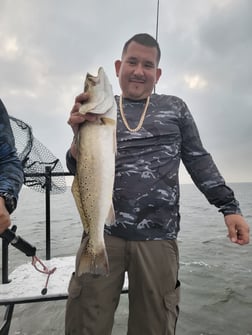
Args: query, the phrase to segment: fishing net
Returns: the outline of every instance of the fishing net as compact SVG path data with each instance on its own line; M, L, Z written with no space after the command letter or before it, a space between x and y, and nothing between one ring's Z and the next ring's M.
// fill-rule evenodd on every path
M51 189L51 193L54 194L62 193L66 191L66 185L63 168L61 162L39 141L33 136L32 129L28 124L12 116L9 116L12 129L15 140L16 149L20 160L21 160L25 176L24 184L39 192L45 192L48 174L47 169L49 170L51 176L53 176L50 181Z

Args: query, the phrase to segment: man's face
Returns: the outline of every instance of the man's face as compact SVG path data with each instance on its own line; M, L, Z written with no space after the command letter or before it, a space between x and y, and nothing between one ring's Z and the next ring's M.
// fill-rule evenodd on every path
M123 97L128 98L134 100L138 100L146 98L150 95L161 74L161 69L158 68L157 59L157 55L158 53L156 47L148 47L140 44L133 41L128 46L126 53L124 53L121 60L116 60L115 65L116 73L119 78L119 81L122 92Z

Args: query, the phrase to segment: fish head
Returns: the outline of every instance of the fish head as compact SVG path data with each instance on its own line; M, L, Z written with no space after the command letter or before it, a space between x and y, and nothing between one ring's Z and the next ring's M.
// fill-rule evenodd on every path
M96 77L88 72L86 75L85 81L84 84L84 92L87 92L92 95L93 94L94 96L97 92L96 91L100 89L100 86L103 81L104 83L104 79L105 73L102 67L100 67L98 71L98 73Z
M81 114L92 113L99 115L105 115L114 105L114 96L111 85L107 76L103 68L101 66L98 70L98 74L95 76L89 73L86 74L86 78L84 84L84 92L88 93L89 99L80 107L79 111Z

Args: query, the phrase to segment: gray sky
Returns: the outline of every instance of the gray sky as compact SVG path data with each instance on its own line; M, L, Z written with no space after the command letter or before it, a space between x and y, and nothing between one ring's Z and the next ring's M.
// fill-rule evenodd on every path
M94 0L90 1L78 0L71 1L63 0L0 0L0 67L1 71L0 96L11 115L21 119L32 126L34 136L60 159L65 169L65 153L68 148L72 138L71 128L67 125L67 120L75 98L83 89L83 82L87 71L96 74L99 66L103 66L110 79L115 94L121 94L114 71L114 61L120 57L123 43L135 33L146 32L156 36L156 0ZM181 97L188 105L197 123L204 146L212 155L217 165L227 182L248 181L252 182L252 68L251 64L252 54L252 0L160 0L159 32L158 37L162 53L160 66L163 72L156 89L157 93L172 94ZM190 178L183 169L181 175L181 182L190 182Z

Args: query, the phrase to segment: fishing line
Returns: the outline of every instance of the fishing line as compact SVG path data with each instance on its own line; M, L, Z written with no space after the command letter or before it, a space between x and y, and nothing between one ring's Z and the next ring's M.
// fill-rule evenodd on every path
M44 287L41 291L41 294L44 295L47 293L47 288L50 276L55 272L56 268L56 267L49 269L36 255L36 247L33 246L28 242L16 234L16 230L17 228L15 225L10 229L5 230L1 235L0 233L0 237L3 238L9 243L27 256L32 258L32 264L33 266L38 272L46 274L47 276L46 282ZM41 268L40 269L38 265L37 267L37 263L40 264Z
M32 264L37 271L41 273L47 274L47 277L46 282L44 287L41 291L41 294L44 295L47 293L47 288L50 276L55 272L56 268L57 267L55 267L50 270L48 268L37 256L33 256L32 259ZM37 263L39 263L42 267L42 269L41 269L35 264Z
M156 17L156 40L158 43L158 37L159 21L159 0L157 0L157 4ZM156 85L154 85L154 95L156 92Z

